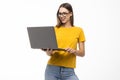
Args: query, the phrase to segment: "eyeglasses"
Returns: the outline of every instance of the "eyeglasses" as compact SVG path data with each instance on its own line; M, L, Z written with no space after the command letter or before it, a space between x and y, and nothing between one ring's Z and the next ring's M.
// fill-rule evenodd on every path
M67 16L67 14L70 14L66 12L60 13L59 11L58 16Z

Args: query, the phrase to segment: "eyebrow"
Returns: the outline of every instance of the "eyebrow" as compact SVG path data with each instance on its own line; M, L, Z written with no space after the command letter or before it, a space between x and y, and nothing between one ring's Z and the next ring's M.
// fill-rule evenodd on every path
M60 13L70 13L68 12L57 12Z

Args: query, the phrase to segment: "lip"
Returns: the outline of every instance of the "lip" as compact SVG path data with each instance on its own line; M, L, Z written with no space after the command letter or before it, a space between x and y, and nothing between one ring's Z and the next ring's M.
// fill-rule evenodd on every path
M64 18L60 18L61 21L64 21L66 19Z

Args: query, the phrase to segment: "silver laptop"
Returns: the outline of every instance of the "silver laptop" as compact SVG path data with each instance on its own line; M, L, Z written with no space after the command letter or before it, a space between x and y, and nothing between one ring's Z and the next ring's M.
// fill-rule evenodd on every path
M31 47L31 48L38 49L42 49L46 50L47 48L55 50L63 50L65 49L58 48L57 42L56 39L55 31L53 26L44 26L42 27L27 27L28 34Z

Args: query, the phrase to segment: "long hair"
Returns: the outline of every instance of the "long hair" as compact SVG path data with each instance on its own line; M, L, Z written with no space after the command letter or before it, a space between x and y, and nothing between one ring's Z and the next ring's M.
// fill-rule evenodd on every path
M74 19L73 10L71 4L67 3L64 3L60 5L57 12L57 23L56 27L58 27L62 26L62 22L60 20L58 15L59 13L59 9L62 7L66 8L69 12L72 12L72 16L70 18L70 22L73 27L74 25Z

